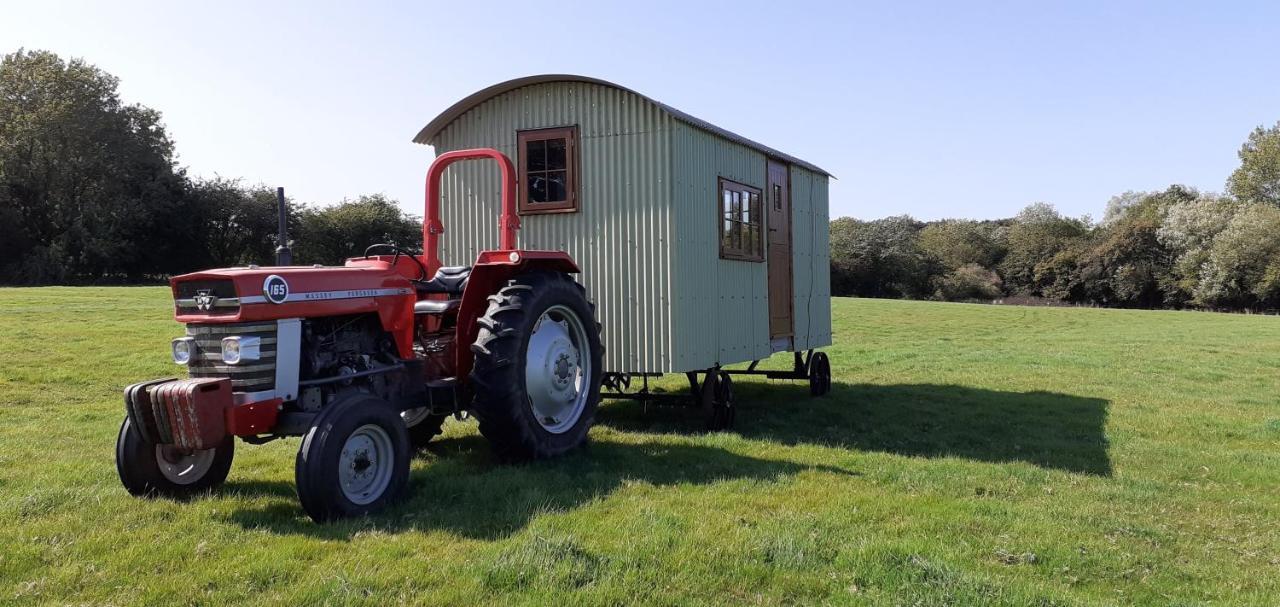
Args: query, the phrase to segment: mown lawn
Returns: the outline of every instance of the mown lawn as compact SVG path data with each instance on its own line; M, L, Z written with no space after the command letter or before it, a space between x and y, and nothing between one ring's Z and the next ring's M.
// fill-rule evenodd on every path
M602 410L588 450L559 461L518 467L495 464L471 422L447 424L445 438L413 463L410 498L383 516L327 526L313 525L296 504L292 482L295 440L240 448L226 487L190 503L133 499L118 485L112 449L122 412L120 390L126 383L174 373L166 344L177 333L165 288L52 288L0 290L0 604L491 604L1158 604L1274 605L1280 602L1280 318L1199 313L1005 307L846 299L835 302L837 344L829 349L836 377L831 396L812 400L803 384L738 381L738 428L734 433L702 434L692 412L612 402Z

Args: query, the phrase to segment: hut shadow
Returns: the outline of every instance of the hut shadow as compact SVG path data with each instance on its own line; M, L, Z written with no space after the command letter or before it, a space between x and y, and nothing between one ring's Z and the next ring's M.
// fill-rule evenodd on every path
M957 457L986 462L1026 462L1040 467L1099 476L1112 475L1105 429L1109 400L1048 392L1005 392L954 385L928 384L887 385L834 383L830 394L820 398L810 397L807 384L741 382L734 385L738 407L735 431L745 437L776 441L786 444L820 444L843 448L924 457ZM689 410L615 403L602 409L596 423L626 431L690 433L699 431L698 421Z
M832 467L750 457L713 447L652 441L639 444L595 441L579 451L557 460L521 465L502 465L495 461L486 442L476 435L445 439L432 443L426 466L415 462L405 500L375 516L320 525L309 520L298 503L292 483L236 480L233 476L218 493L253 498L257 505L228 512L225 519L247 528L345 541L360 532L447 531L464 537L489 540L505 537L524 528L532 519L542 514L572 510L633 483L659 486L702 485L739 480L775 481L809 470L845 475L856 473Z

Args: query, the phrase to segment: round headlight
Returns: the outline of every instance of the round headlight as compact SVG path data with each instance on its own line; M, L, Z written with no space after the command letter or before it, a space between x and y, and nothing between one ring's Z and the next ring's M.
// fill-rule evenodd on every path
M194 339L190 337L178 338L173 340L171 345L172 351L172 357L175 363L183 365L189 364L194 354Z
M239 364L241 357L240 339L233 337L223 338L221 343L222 347L222 359L225 364Z

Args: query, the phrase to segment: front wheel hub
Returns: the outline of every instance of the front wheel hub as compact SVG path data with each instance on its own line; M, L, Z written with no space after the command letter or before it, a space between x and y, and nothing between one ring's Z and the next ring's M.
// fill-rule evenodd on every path
M339 456L339 482L343 495L355 505L366 505L379 498L390 483L393 470L394 456L391 438L383 428L372 424L367 424L359 428L348 437Z

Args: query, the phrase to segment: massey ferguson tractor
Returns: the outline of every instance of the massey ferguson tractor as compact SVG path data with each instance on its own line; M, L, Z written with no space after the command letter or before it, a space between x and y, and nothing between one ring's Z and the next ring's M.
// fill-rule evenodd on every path
M392 245L376 244L340 267L282 265L208 270L172 278L176 320L186 326L185 336L172 340L172 360L187 368L186 378L152 380L125 389L126 417L118 437L116 459L120 480L131 494L185 497L223 483L232 463L235 437L253 445L288 436L303 436L295 464L297 492L304 510L317 522L371 513L393 501L406 485L411 451L437 435L446 417L471 413L501 459L517 461L550 458L583 444L600 400L602 348L593 305L572 275L580 270L566 252L518 249L514 166L506 156L492 148L445 152L428 169L423 255L418 256ZM471 158L497 161L503 182L499 249L482 251L471 267L444 267L439 257L441 175L451 163Z

